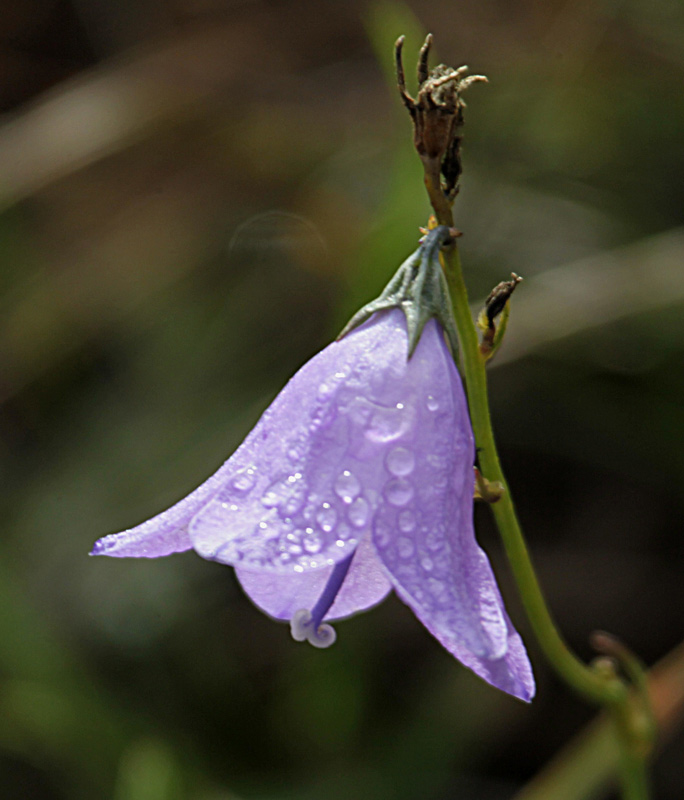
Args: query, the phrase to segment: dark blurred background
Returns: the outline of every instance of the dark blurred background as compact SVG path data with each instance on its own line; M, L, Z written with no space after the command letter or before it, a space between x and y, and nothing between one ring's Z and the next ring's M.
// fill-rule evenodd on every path
M493 410L504 462L551 606L571 644L587 659L590 630L610 629L652 664L684 638L684 447L684 226L684 7L679 0L476 0L419 2L306 0L3 0L0 4L0 489L4 523L0 551L0 797L34 800L292 800L509 798L593 713L551 675L529 633L486 509L477 509L479 538L491 556L516 623L530 645L539 695L529 707L491 689L453 661L396 598L338 627L338 643L325 653L298 644L245 600L230 570L189 553L156 561L88 559L93 539L150 517L195 487L234 449L290 374L334 336L348 314L378 291L415 244L428 210L407 121L391 79L393 41L404 32L409 66L427 29L435 34L438 59L488 74L491 84L469 90L462 190L455 211L470 294L477 301L514 269L526 279L515 295L507 342L491 370ZM657 800L684 797L683 738L670 741L654 767Z

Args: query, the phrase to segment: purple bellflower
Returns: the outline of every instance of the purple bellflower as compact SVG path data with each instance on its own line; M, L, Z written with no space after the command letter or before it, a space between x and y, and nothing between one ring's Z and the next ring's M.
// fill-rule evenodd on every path
M354 317L339 339L306 363L286 385L236 452L207 481L173 507L134 528L101 538L91 554L121 557L159 557L193 548L201 557L233 566L240 584L254 603L273 618L289 621L293 638L324 648L335 642L336 633L329 623L372 607L393 589L441 644L466 666L493 685L528 702L534 694L534 681L524 645L508 618L487 557L475 540L473 527L474 441L463 387L444 334L454 346L456 339L438 254L450 233L443 226L429 233L420 248L402 266L381 296Z

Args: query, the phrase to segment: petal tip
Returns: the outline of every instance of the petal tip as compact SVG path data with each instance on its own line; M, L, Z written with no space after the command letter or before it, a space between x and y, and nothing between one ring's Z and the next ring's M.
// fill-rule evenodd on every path
M534 698L536 694L536 687L533 681L531 685L526 684L522 686L518 692L514 693L514 696L526 703L531 703Z
M109 535L99 539L93 544L92 548L88 554L90 556L97 556L110 555L112 550L116 548L117 542L115 538L116 535Z

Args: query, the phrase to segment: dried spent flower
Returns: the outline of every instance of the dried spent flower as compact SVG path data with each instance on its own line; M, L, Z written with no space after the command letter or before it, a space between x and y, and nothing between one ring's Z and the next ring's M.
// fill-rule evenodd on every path
M485 302L485 306L479 314L477 322L483 334L479 349L485 360L491 359L501 345L507 327L509 312L509 301L518 284L524 280L513 271L510 281L502 281L491 291ZM498 315L501 315L498 327L495 321Z
M534 681L524 645L508 618L487 557L475 540L473 527L474 445L465 394L440 322L435 315L421 322L411 355L410 304L421 300L414 286L422 276L424 286L439 286L432 273L439 268L436 251L450 236L447 228L432 230L415 256L402 265L404 291L390 293L396 302L366 309L369 316L306 363L285 386L235 453L199 488L168 510L134 528L98 540L93 555L156 557L193 548L204 558L233 566L244 590L258 607L277 620L289 620L293 638L326 648L336 639L330 622L376 605L393 589L448 651L490 684L527 701L534 695Z
M414 145L424 165L425 170L436 187L441 187L447 201L452 201L458 190L458 182L462 171L460 158L461 134L465 104L462 98L463 92L475 82L487 82L487 77L480 75L467 75L468 67L464 66L454 69L442 64L428 70L428 59L433 37L429 33L420 52L417 71L419 88L415 99L407 92L402 57L404 37L400 37L395 44L395 55L398 86L402 100L412 119L414 130Z

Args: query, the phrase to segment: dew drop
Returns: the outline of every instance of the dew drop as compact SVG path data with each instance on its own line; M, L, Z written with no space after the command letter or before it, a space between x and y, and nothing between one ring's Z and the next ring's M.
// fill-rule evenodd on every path
M436 469L445 469L448 463L446 458L444 456L436 454L431 454L427 456L427 461L429 465Z
M279 536L279 532L276 528L272 528L267 522L261 521L256 527L254 532L257 537L267 540L275 539Z
M304 496L302 492L295 492L283 502L280 507L280 510L287 518L297 513L301 508L304 503Z
M310 528L308 528L302 540L303 546L306 552L312 554L318 553L320 551L322 544L322 540L319 534L315 532Z
M403 404L399 403L393 408L377 406L369 416L365 436L373 442L384 443L392 441L400 437L408 430L410 423L409 417L405 411Z
M351 529L345 524L341 524L338 529L337 534L340 539L344 541L348 540L351 535Z
M362 527L367 523L369 514L369 503L362 497L358 497L350 506L347 512L347 516L352 525L358 528Z
M326 383L321 383L318 389L318 400L326 400L332 395L335 388Z
M241 493L246 494L253 488L255 483L254 470L253 468L248 468L234 477L231 483L234 490Z
M399 507L406 505L412 499L414 492L413 487L409 481L403 478L394 478L387 483L384 490L384 496L391 505Z
M378 546L383 547L387 546L391 539L391 529L384 521L378 521L375 525L374 530L375 536L375 540Z
M335 482L334 488L336 493L344 503L349 504L360 494L361 487L356 477L350 471L346 470L340 474Z
M413 453L408 449L404 447L396 447L388 453L385 461L388 471L394 475L399 477L408 475L413 471L415 464L415 458Z
M400 537L397 543L397 547L399 555L402 558L407 559L412 557L415 551L414 543L410 539L406 537Z
M440 549L442 545L443 541L443 532L439 528L435 531L429 531L425 537L425 543L428 549L434 552Z
M316 517L316 521L322 530L327 533L333 531L337 523L337 512L329 503L325 502L322 505Z
M286 499L289 493L289 489L286 483L282 481L278 481L270 486L264 493L262 496L261 501L264 507L271 508L279 505L282 501Z
M426 403L428 410L433 412L439 410L439 404L437 400L432 395L428 395L427 398Z
M416 525L415 516L411 510L403 510L398 516L398 523L399 529L403 532L408 533L414 530Z
M428 557L423 557L420 562L421 567L426 571L431 571L434 565L432 559Z
M444 599L446 586L443 582L435 578L429 578L427 584L428 582L428 588L432 595L439 599Z

